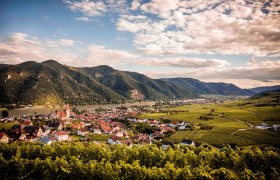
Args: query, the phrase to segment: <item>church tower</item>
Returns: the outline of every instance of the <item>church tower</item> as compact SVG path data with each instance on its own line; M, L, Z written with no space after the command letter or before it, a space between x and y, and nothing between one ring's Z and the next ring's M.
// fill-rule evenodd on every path
M66 118L69 118L70 116L70 112L71 112L69 104L67 104L66 107Z

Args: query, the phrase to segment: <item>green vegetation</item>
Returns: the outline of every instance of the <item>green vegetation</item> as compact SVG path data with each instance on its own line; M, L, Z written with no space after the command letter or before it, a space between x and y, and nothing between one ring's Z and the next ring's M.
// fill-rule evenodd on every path
M173 121L185 121L193 124L193 131L179 131L167 139L167 141L178 142L185 138L187 138L199 143L208 143L213 145L234 144L241 146L256 145L265 145L280 146L280 133L269 130L259 130L254 128L254 126L264 123L269 125L276 124L280 124L280 105L278 101L278 95L275 95L267 97L261 96L261 99L242 101L229 102L220 104L197 104L187 105L171 108L166 108L160 113L152 113L139 115L142 118L148 118L160 120L163 119L167 119Z
M11 144L0 144L0 179L51 179L55 178L60 179L278 179L280 174L280 162L279 149L275 148L267 148L261 149L257 147L233 148L226 146L220 149L208 145L204 145L197 147L181 147L169 148L165 151L155 145L126 147L128 146L110 146L76 143L56 143L50 146L44 146L40 144L22 143L13 143Z
M0 123L0 130L8 130L12 128L16 123L12 122L8 123Z

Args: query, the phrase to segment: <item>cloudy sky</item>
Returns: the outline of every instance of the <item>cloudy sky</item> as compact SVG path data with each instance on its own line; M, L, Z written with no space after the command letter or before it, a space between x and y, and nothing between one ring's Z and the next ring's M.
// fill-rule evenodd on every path
M276 0L139 0L22 0L0 1L0 63L9 64L16 64L31 60L41 62L48 59L55 59L61 63L73 66L87 66L108 65L121 70L136 71L153 78L172 77L190 77L211 82L229 82L244 88L269 85L280 85L280 1Z

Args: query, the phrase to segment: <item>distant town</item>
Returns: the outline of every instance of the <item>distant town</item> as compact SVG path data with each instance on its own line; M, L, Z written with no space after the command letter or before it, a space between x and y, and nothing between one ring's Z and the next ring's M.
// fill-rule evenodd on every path
M174 101L167 103L162 101L151 108L141 107L136 107L138 106L128 108L123 106L112 109L106 109L86 110L80 111L74 107L71 111L69 104L65 105L65 110L52 112L46 114L24 115L24 114L17 117L5 117L0 119L0 123L12 124L13 125L9 130L0 129L0 141L6 143L14 141L21 141L38 142L46 144L50 144L54 142L63 141L92 141L96 143L117 144L131 145L134 144L151 144L160 141L166 137L176 132L176 130L185 130L191 128L191 124L186 122L174 122L168 121L166 123L152 119L147 119L137 118L138 115L149 112L160 112L162 108L170 106L178 106L183 104L196 103L209 103L217 100L197 99L191 99L193 100ZM32 105L28 105L26 108L32 107Z

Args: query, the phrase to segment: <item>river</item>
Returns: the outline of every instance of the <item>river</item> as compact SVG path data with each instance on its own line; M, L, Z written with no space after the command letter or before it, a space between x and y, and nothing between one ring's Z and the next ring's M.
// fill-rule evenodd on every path
M26 114L34 115L35 113L38 114L47 114L55 111L56 110L60 111L66 108L64 107L59 106L55 107L36 106L32 107L28 107L20 108L8 111L10 117L11 116L28 115ZM136 106L143 106L147 105L151 106L155 104L157 102L153 101L146 101L144 102L139 102L120 104L112 104L94 105L88 105L76 106L70 107L71 109L74 107L75 107L80 110L94 110L98 108L109 109L118 107L123 106L127 107Z

